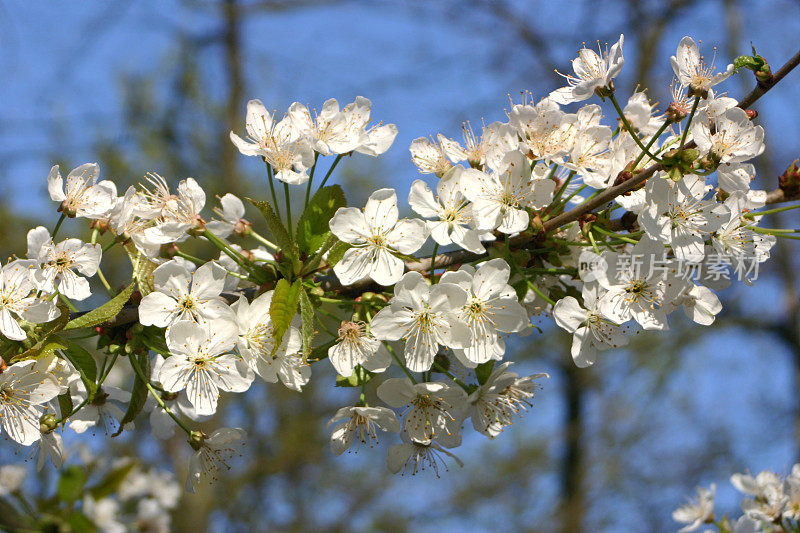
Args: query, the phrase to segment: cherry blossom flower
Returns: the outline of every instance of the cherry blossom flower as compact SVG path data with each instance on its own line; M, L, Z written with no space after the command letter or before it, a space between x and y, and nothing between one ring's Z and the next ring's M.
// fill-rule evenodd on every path
M450 146L449 141L443 136L439 134L440 140L438 144L425 137L421 137L414 140L410 146L410 151L412 156L412 160L422 174L434 173L439 178L453 166L445 150L444 146Z
M358 95L354 101L346 106L342 111L351 130L359 133L360 138L359 145L354 151L366 155L377 156L386 152L391 146L398 133L396 125L381 123L366 129L371 119L371 100Z
M172 259L154 270L154 290L143 298L139 305L140 323L160 327L167 327L183 320L202 322L230 315L231 311L226 301L220 297L225 281L226 271L213 261L202 265L192 272L179 262Z
M427 238L427 229L424 222L418 219L409 219L398 220L399 212L397 205L397 197L394 189L380 189L370 196L363 211L350 207L339 208L330 222L331 231L341 240L354 246L345 252L344 256L334 267L334 271L342 284L349 285L368 276L381 285L391 285L397 282L403 274L403 260L393 254L412 254L421 248Z
M69 428L80 434L85 432L89 429L99 425L105 430L106 434L112 434L118 429L120 421L124 418L124 412L118 404L126 404L130 402L131 393L114 386L105 385L96 391L93 399L82 408L69 416ZM88 394L84 383L79 380L70 385L70 393L73 405L81 405L87 398ZM128 424L126 428L132 428L134 424Z
M436 198L428 185L423 180L417 180L412 184L409 196L409 204L413 210L421 216L428 218L438 218L438 220L431 220L425 221L432 238L440 245L445 246L454 244L474 253L483 253L485 249L480 241L480 234L473 226L473 217L471 205L461 191L460 180L463 167L455 167L439 180Z
M508 371L508 367L513 363L507 362L495 367L486 382L482 385L469 396L467 401L470 406L469 415L475 430L491 438L495 437L511 424L513 416L529 405L535 391L539 386L531 380L550 377L546 373L541 373L530 376L524 382L520 380L518 374Z
M553 91L548 98L561 105L587 100L596 92L613 91L613 78L617 76L624 65L623 49L624 36L620 35L619 41L608 50L599 54L591 49L583 48L578 52L578 57L572 60L572 64L575 75L563 75L568 82L568 86Z
M298 329L291 325L285 334L280 345L276 350L273 326L270 314L270 306L275 291L268 291L249 302L242 297L232 305L238 327L238 333L236 344L239 352L248 366L265 381L274 383L280 380L288 388L298 391L310 380L311 368L301 357L302 339Z
M402 428L413 442L427 444L434 440L445 446L451 447L461 443L461 411L465 404L467 396L463 389L440 382L414 384L408 378L392 378L382 382L377 391L379 398L393 408L407 408Z
M46 323L60 316L60 311L53 302L45 298L37 298L35 294L36 287L33 280L33 275L38 269L39 265L34 260L15 260L8 263L0 269L0 333L8 339L20 341L27 339L27 332L20 326L19 319L32 323Z
M371 372L384 372L391 364L391 355L385 346L371 334L366 331L366 324L362 322L343 321L338 331L338 342L328 349L328 358L339 375L346 377L351 376L358 365Z
M229 462L235 457L240 455L240 448L244 446L245 431L240 428L219 428L207 436L201 432L194 432L198 435L193 434L190 443L195 451L189 461L189 470L186 483L186 490L191 493L195 492L197 487L204 481L211 482L216 481L218 473L221 468L230 469Z
M205 225L200 215L206 201L205 192L193 178L187 178L179 183L176 195L169 195L162 199L163 192L152 193L151 205L158 207L159 202L163 202L152 225L143 231L148 241L157 244L166 244L174 242L182 242L188 238L188 231L193 228L201 228Z
M503 160L503 170L489 174L472 169L467 169L462 173L460 183L463 195L473 203L473 212L479 230L497 230L503 233L511 234L526 230L529 224L529 216L526 208L540 209L549 204L552 199L555 188L555 181L543 179L532 179L530 165L524 155L519 152L510 152Z
M671 57L671 64L676 77L682 85L690 89L690 94L705 97L711 87L723 81L733 74L733 64L729 64L725 71L715 74L715 69L713 65L707 66L700 55L698 46L691 37L685 35L680 42L677 49L676 55Z
M466 367L473 367L493 359L500 360L505 352L505 342L502 335L521 331L530 326L530 320L524 308L520 305L515 291L508 283L512 270L503 258L495 258L479 265L477 269L469 265L464 265L457 271L444 272L440 280L440 284L453 283L464 289L468 294L468 298L458 312L458 316L469 328L472 339L469 347L453 350L459 359Z
M415 442L405 438L403 442L392 445L389 450L387 460L387 466L390 471L395 474L409 470L412 476L427 469L432 470L438 479L440 476L440 467L448 470L446 461L443 455L452 459L461 468L465 464L455 455L436 442L422 443Z
M116 184L107 180L96 182L100 172L98 163L86 163L72 170L68 175L65 182L60 173L58 164L52 167L47 179L49 195L53 201L60 202L59 211L69 216L96 219L104 218L114 206L117 198Z
M398 433L400 429L400 424L394 412L388 408L382 407L350 406L340 408L327 426L337 424L331 436L331 448L334 455L340 455L351 448L353 443L357 441L357 446L369 444L371 449L378 440L376 429L386 432Z
M27 237L28 250L27 256L41 264L41 269L34 270L33 279L38 288L50 294L57 288L60 293L70 299L80 301L87 299L92 293L87 279L76 274L75 271L89 278L95 274L101 260L102 250L100 244L89 244L74 238L70 238L55 244L46 228L40 226L29 231Z
M627 344L628 340L619 324L609 319L601 312L599 304L602 292L597 283L585 283L582 292L583 306L573 296L567 296L557 301L553 309L553 318L558 326L573 334L573 341L571 349L571 354L576 365L581 368L589 366L595 362L597 351L620 347Z
M664 263L665 259L663 245L644 235L639 242L632 247L629 254L620 254L613 252L605 252L603 256L609 268L607 275L598 278L601 287L607 291L601 296L598 309L608 318L620 324L632 319L636 320L644 329L668 329L666 312L662 305L666 302L671 301L680 291L684 283L666 269L656 268L659 263Z
M0 429L9 437L16 442L24 446L28 446L39 440L41 434L39 420L45 410L46 404L61 392L58 382L55 377L39 370L35 360L28 360L10 365L0 375Z
M716 130L712 134L709 123L701 120L693 121L690 130L692 136L702 154L709 154L722 163L738 163L745 162L763 153L765 148L763 127L754 125L744 110L734 107L727 110L716 119Z
M403 338L405 342L404 354L406 365L413 371L421 372L429 370L440 347L465 348L472 342L471 332L466 324L456 315L468 300L468 294L463 288L451 283L440 283L430 286L419 272L407 272L396 285L390 305L380 310L371 321L370 328L376 339L393 341Z
M646 202L649 206L638 214L638 221L650 237L660 242L670 244L678 260L690 262L700 262L704 256L704 243L706 238L730 218L728 208L724 205L712 200L704 200L708 189L704 181L696 176L687 175L680 181L671 185L671 181L662 179L650 179L646 186Z
M253 373L242 360L231 352L236 342L236 325L232 321L217 319L213 325L213 330L190 321L180 321L169 327L166 333L166 342L171 355L162 365L156 378L168 392L178 392L185 389L189 401L199 415L209 415L216 412L220 391L243 392L249 388L253 380Z
M243 202L233 194L227 193L220 199L221 209L213 209L221 219L209 222L206 227L219 238L224 239L234 233L241 235L245 233L250 223L244 220L245 208Z
M714 521L714 502L716 486L712 483L709 489L697 487L697 498L680 507L672 513L672 518L677 522L689 524L679 530L679 533L685 533L697 530L704 524Z
M250 156L261 156L271 165L275 172L275 178L288 184L299 185L305 183L309 177L307 171L314 163L313 149L309 143L293 125L292 119L288 116L279 121L275 122L260 100L250 100L247 105L246 129L250 142L244 140L233 132L230 133L230 138L242 154Z

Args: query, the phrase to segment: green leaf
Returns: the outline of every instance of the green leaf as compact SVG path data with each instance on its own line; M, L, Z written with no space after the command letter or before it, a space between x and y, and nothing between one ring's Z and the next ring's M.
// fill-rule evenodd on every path
M70 514L67 520L72 531L76 533L94 533L97 531L97 527L91 522L91 520L82 513L73 510Z
M273 332L274 340L273 355L277 351L281 344L284 335L288 329L297 313L297 309L301 291L302 291L302 283L300 279L291 284L285 279L280 279L276 285L271 302L270 309L270 315L273 325Z
M340 387L358 387L369 382L375 374L368 371L359 366L351 376L346 377L339 375L337 377L335 386Z
M73 404L70 393L68 392L58 396L58 401L62 417L65 418L69 416L72 412L73 408Z
M494 361L491 360L487 362L478 365L475 370L476 376L480 385L485 384L491 375L494 367Z
M304 288L300 293L300 304L302 323L301 331L303 346L303 355L306 361L311 354L312 348L312 342L315 335L315 315L313 306Z
M68 359L78 371L89 395L91 401L97 388L96 382L97 378L97 372L96 363L92 355L85 349L79 345L71 341L67 341L66 346L63 352Z
M333 245L328 254L327 263L332 267L338 263L342 258L344 254L351 246L350 244L340 241Z
M318 361L324 359L328 357L328 350L336 343L335 339L328 342L313 349L308 359L311 361Z
M154 271L159 265L149 259L140 252L132 242L128 242L124 247L129 257L133 267L132 277L135 281L143 297L154 290Z
M96 485L88 490L92 497L96 500L109 496L116 492L128 475L136 465L136 461L132 461L111 471Z
M339 184L320 188L311 199L298 221L296 235L296 241L300 250L308 254L316 252L326 241L331 232L329 222L339 208L347 206L344 194Z
M148 390L144 381L140 378L138 373L135 373L135 380L131 392L131 398L126 411L119 425L119 430L111 437L115 437L122 433L125 425L134 421L141 412L145 404L148 394ZM132 354L128 357L136 357L139 366L142 370L146 378L150 379L150 360L149 353L138 354Z
M264 217L271 232L277 244L283 253L292 263L292 269L294 273L298 273L301 267L298 247L269 203L265 201L258 201L247 198L253 205L259 209Z
M147 348L164 356L169 356L169 350L165 340L165 330L161 328L157 328L153 326L145 326L142 333L138 338Z
M117 315L128 301L134 288L134 283L132 283L116 296L101 306L89 312L70 321L64 329L68 330L94 326L110 320Z
M54 343L55 339L50 336L63 329L69 321L70 312L66 305L59 303L58 307L61 311L61 315L57 318L47 323L37 326L34 334L38 340L30 348L19 354L11 358L10 362L15 362L28 359L36 359L48 354L55 350L63 348ZM43 351L47 348L47 352Z
M57 494L60 499L67 503L73 503L81 496L88 477L88 471L79 465L72 465L63 469L57 485Z

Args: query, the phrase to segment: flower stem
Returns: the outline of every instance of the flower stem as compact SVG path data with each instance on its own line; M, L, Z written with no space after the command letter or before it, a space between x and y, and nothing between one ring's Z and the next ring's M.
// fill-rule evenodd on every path
M655 162L661 162L658 158L649 152L648 148L644 146L639 137L635 133L632 126L628 121L618 103L613 93L609 97L625 128L642 151L647 155Z
M273 251L278 251L279 247L256 232L250 227L248 230L248 235L249 235Z
M435 280L435 260L431 260L431 264L430 277L431 285L434 284ZM438 250L438 243L434 243L433 251L431 256L434 258L436 257Z
M271 165L268 163L266 163L267 173L273 205L277 215L280 219L280 211L275 190L274 183L274 179Z
M654 134L648 143L645 147L646 151L649 151L652 146L663 133L672 122L669 118L662 125L658 131ZM636 172L634 171L643 158L646 152L644 151L639 154L632 167L632 172Z
M305 202L304 207L307 207L310 197L311 188L315 170L319 155L319 153L315 151L314 158L314 163L310 170L306 193L305 198Z
M66 217L66 213L62 213L55 226L51 237L54 240L62 224Z
M179 418L168 408L158 392L152 385L149 380L144 374L135 357L128 357L131 365L136 373L148 389L161 408L175 421L178 426L191 436L192 430L187 427L183 421Z
M384 344L394 359L401 368L412 382L412 383L416 384L417 382L413 375L407 367L402 363L392 347L390 346L388 342L384 342Z
M683 151L686 139L688 135L689 128L697 109L699 105L700 97L696 96L694 100L693 106L687 120L684 130L682 134L679 148L679 152Z
M344 155L345 154L339 154L334 160L319 187L319 189L323 188L337 165Z
M284 183L284 189L285 201L287 213L287 227L289 235L293 235L292 224L292 220L291 203L288 183Z

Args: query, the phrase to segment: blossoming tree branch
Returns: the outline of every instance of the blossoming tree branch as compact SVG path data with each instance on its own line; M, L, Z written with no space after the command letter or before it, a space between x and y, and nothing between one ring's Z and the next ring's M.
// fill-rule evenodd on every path
M149 174L139 185L120 192L95 163L80 165L65 176L56 165L46 180L61 217L53 228L36 227L27 234L27 255L9 260L0 271L0 426L5 437L23 447L34 446L40 469L48 459L61 468L64 452L62 433L104 427L112 438L147 417L155 439L184 431L192 451L186 488L215 477L241 449L247 428L196 429L217 411L221 396L245 393L258 380L301 392L317 366L332 365L338 386L352 389L351 401L332 416L331 448L337 455L389 433L388 469L411 473L461 462L453 452L467 430L495 438L529 406L547 374L520 376L505 358L509 336L533 334L532 317L550 318L573 337L571 356L578 367L593 365L599 352L623 346L637 330L667 330L669 314L681 310L700 327L710 325L723 308L717 293L733 280L752 284L778 238L799 239L798 230L760 226L764 215L800 206L766 207L800 198L800 170L792 164L773 191L751 189L756 170L750 161L764 151L764 132L749 107L800 62L800 53L776 73L756 51L719 70L705 63L693 39L682 39L672 60L672 102L660 113L643 90L623 99L613 84L624 65L623 36L607 50L580 49L564 86L535 103L527 96L512 105L505 122L493 122L477 133L465 126L463 142L440 135L413 141L410 156L425 178L413 182L406 198L415 218L400 218L398 191L387 187L373 192L364 206L349 206L334 174L343 157L378 157L390 148L398 131L393 124L371 125L371 103L361 96L341 109L336 100L326 100L318 114L295 102L283 116L270 112L258 99L248 102L244 134L231 132L231 140L243 155L264 160L264 197L242 199L226 193L209 214L205 191L190 177L173 186L157 173ZM130 256L131 278L119 292L105 278L100 264L109 253ZM738 103L718 87L731 75L753 71L757 89ZM90 243L59 234L65 218L84 218L92 230ZM187 240L201 241L219 259L205 262L185 252ZM105 384L116 366L129 367L131 386L125 390ZM100 307L79 310L92 294L91 277L109 293ZM368 403L364 387L375 379L379 404ZM265 218L268 235L253 230L253 216ZM609 102L616 115L606 121L600 102ZM414 255L431 239L433 256Z

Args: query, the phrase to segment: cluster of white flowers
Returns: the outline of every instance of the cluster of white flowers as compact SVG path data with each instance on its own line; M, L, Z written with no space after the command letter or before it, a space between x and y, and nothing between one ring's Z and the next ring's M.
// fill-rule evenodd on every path
M731 476L730 481L737 490L745 495L740 504L743 515L733 522L726 515L720 518L715 515L715 500L716 486L712 483L709 489L698 487L696 497L674 511L672 515L674 520L685 525L679 532L689 532L694 531L705 525L713 525L719 532L742 533L779 533L787 531L796 531L800 526L800 464L795 464L788 475L783 477L771 471L762 471L756 476L738 473Z
M29 500L25 494L24 485L27 475L26 467L18 465L0 465L0 498L4 505L3 525L26 530L55 529L66 528L68 523L73 528L85 525L85 530L95 530L112 533L123 533L135 531L146 531L156 533L167 533L172 530L170 513L177 507L181 494L180 486L170 472L155 469L145 470L131 458L118 458L109 463L94 458L88 450L80 449L82 466L72 465L63 472L64 480L60 482L62 487L68 487L70 501L61 501L54 497L37 502ZM26 508L16 509L17 502L23 502L27 505L36 505L38 513L26 516L30 509ZM41 520L41 524L26 524L32 520Z
M239 454L245 430L221 428L208 435L189 426L214 416L222 393L244 393L259 378L300 392L311 378L311 364L327 358L338 375L337 384L359 390L358 399L333 416L332 451L338 455L358 444L375 442L378 431L400 433L387 458L391 471L438 469L460 443L467 418L477 432L493 439L530 406L544 372L522 378L505 359L509 335L532 333L531 316L548 315L573 336L572 356L578 367L594 364L598 351L623 346L634 329L665 330L668 314L679 309L700 326L711 324L722 307L716 294L732 271L751 284L780 232L758 227L768 195L749 188L756 171L748 161L764 151L764 132L735 101L711 90L733 72L714 74L690 38L683 39L673 60L675 99L660 116L644 91L633 94L622 109L612 81L624 65L622 36L607 54L581 49L568 84L534 104L525 98L507 112L507 121L486 125L479 138L465 125L463 145L442 135L412 141L411 156L421 173L436 175L438 184L414 181L407 200L421 218L401 219L396 190L386 187L372 193L363 209L347 206L340 186L325 186L341 157L357 153L376 156L388 150L398 132L393 124L370 127L370 102L361 96L343 108L329 99L318 115L296 102L279 121L257 99L247 103L247 141L230 133L241 153L264 160L273 201L251 201L264 216L272 241L259 234L245 217L245 203L230 193L220 198L213 221L202 218L207 195L192 177L181 181L174 193L157 173L119 197L113 182L99 181L97 164L80 165L64 180L54 166L47 187L62 216L52 235L43 226L29 231L27 259L13 259L0 270L0 428L21 446L39 443L40 467L47 455L60 467L64 450L58 429L67 423L78 434L99 426L121 432L147 411L154 436L169 439L180 426L194 450L187 487L191 489ZM132 283L122 292L113 291L99 268L101 254L117 244L124 248L133 263ZM73 238L54 242L64 217L86 217L94 230L91 244ZM82 316L69 308L92 295L88 278L96 275L113 296L110 302ZM131 392L104 383L122 352L136 381ZM219 251L219 258L207 262L187 254L180 246L188 239L201 239ZM595 97L611 101L620 119L606 126L602 107L594 102L574 111L560 107ZM70 332L98 331L100 353L93 357ZM291 218L290 187L305 185L304 211L297 221ZM325 156L336 156L312 197L315 171ZM384 405L368 405L367 384L379 374L376 396ZM283 182L286 195L285 224L275 192L275 181ZM413 257L431 237L435 252L430 258ZM138 321L118 317L138 305ZM318 327L329 335L324 343L317 338Z

